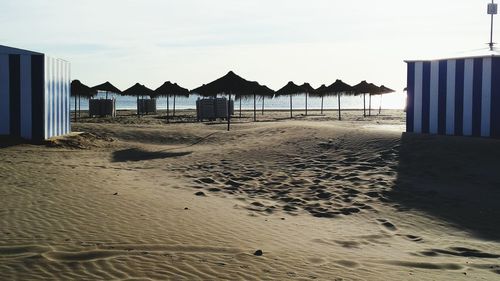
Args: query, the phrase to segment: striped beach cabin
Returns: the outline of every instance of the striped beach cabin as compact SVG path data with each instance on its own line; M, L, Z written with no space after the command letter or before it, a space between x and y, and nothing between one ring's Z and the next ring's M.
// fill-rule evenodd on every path
M406 61L408 70L407 75L407 132L447 135L485 137L500 137L500 53L493 51L483 53L460 58Z
M19 137L24 139L38 141L70 133L70 62L48 56L44 54L0 45L0 135Z

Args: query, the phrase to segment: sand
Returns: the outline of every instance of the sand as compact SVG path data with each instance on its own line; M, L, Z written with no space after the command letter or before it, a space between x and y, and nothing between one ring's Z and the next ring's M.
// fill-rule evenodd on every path
M335 111L326 115L298 116L293 120L286 119L288 112L268 112L256 122L250 122L254 113L245 111L242 119L235 118L231 132L226 132L224 123L192 123L189 111L179 111L179 116L167 124L165 118L150 116L138 118L124 111L118 119L84 119L73 125L74 134L39 145L23 144L1 139L0 151L0 280L333 280L494 280L500 278L500 175L500 141L488 139L423 136L404 134L404 113L397 111L383 111L385 115L361 118L359 111L346 112L344 121L335 121ZM262 250L262 256L253 255L258 250Z

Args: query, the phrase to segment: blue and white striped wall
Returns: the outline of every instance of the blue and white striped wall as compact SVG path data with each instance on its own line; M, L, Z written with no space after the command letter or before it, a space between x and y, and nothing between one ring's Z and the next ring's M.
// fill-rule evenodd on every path
M488 56L484 57L426 61L407 61L408 72L407 83L407 132L448 135L487 137L500 137L500 57Z
M70 112L69 108L70 96L70 64L63 60L52 58L43 54L4 46L0 46L0 135L8 135L31 140L41 140L70 133Z

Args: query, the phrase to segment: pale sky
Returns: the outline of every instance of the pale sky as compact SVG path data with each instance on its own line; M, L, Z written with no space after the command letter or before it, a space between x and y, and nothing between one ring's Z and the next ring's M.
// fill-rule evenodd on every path
M0 0L0 44L42 52L69 60L72 65L72 78L91 86L109 80L123 90L138 81L153 89L170 80L190 89L211 81L233 70L245 78L258 81L276 90L290 81L298 83L309 82L315 87L341 79L350 84L355 84L362 80L385 85L401 91L406 85L406 66L403 59L427 58L442 54L451 55L487 47L489 36L489 18L486 14L487 0L429 0L411 1L399 0L357 1L315 0L86 0ZM496 40L500 42L500 25L496 24Z

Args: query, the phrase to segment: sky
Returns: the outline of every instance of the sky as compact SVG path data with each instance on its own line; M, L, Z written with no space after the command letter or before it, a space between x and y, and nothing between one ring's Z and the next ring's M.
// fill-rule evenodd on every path
M401 91L406 86L406 70L405 59L424 59L442 56L456 56L469 51L486 48L489 40L490 19L486 14L487 0L423 0L417 1L397 0L359 1L320 0L96 0L0 0L0 44L41 52L71 61L72 77L92 86L108 80L123 90L138 82L154 89L169 80L191 89L213 80L232 70L248 80L255 80L276 90L292 80L297 83L310 82L314 87L333 83L337 78L354 85L363 79ZM495 23L495 35L500 35L500 26Z

